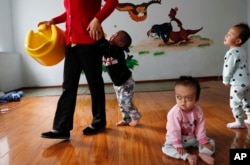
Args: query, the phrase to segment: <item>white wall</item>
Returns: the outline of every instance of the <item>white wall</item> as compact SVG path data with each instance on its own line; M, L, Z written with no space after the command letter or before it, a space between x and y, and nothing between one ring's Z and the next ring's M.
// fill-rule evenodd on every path
M37 31L37 25L39 21L47 20L56 15L63 12L63 0L45 0L41 1L33 0L12 0L12 6L13 20L14 32L13 30L15 40L14 41L15 45L15 49L22 55L22 71L24 79L23 85L24 87L37 86L48 86L61 85L63 76L62 77L63 71L63 61L57 65L50 67L46 67L39 64L33 59L25 52L24 43L27 34L29 30Z
M0 0L0 23L1 21L0 28L0 52L12 52L13 50L13 43L12 22L11 7L10 3L11 4L9 0Z
M5 92L20 88L21 87L22 87L23 78L21 73L21 69L20 54L7 52L0 52L0 91Z
M23 86L22 81L21 69L20 54L14 52L13 38L12 27L12 21L11 4L9 0L0 0L0 23L1 21L0 30L0 91L5 92L15 89L17 89Z
M147 8L148 16L146 20L141 22L136 22L131 20L128 13L115 10L113 14L103 23L104 29L108 37L114 32L120 29L124 29L130 33L133 39L133 46L137 45L142 41L150 40L145 33L153 24L170 21L167 15L171 8L178 7L179 9L177 16L182 22L184 27L194 29L202 26L205 28L198 34L211 39L215 42L211 46L203 48L194 48L183 51L179 50L169 51L161 56L153 56L152 54L144 55L138 55L137 52L132 52L134 56L139 62L139 66L134 68L134 76L137 81L149 80L166 79L176 78L183 74L188 74L197 77L217 76L221 75L224 54L228 48L223 45L223 38L230 26L239 22L246 22L249 14L249 2L246 0L237 1L233 0L182 0L162 0L161 5L155 3ZM57 65L50 67L46 67L39 64L26 54L24 48L24 41L28 31L32 29L36 31L36 26L39 21L46 20L58 15L64 11L62 0L45 0L41 1L31 0L0 0L0 2L5 1L7 7L11 1L13 32L14 50L21 55L22 70L22 75L23 79L22 86L48 86L61 85L62 81L63 65L63 61ZM147 1L143 0L120 0L119 3L130 2L135 4L139 4ZM104 73L105 82L111 82L106 73ZM83 76L80 83L87 83ZM64 29L64 24L59 26ZM11 49L11 44L9 44L9 49Z

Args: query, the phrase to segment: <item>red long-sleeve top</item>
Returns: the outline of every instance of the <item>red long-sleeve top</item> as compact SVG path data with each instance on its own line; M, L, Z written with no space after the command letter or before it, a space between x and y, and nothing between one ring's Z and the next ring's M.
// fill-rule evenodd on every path
M97 42L97 41L92 39L90 36L88 31L86 30L90 22L94 17L98 19L101 24L113 11L116 7L118 3L118 0L105 0L105 3L102 7L102 0L64 0L64 2L65 12L58 16L52 19L55 24L66 22L65 34L66 40L66 44L74 43L75 44L91 44Z

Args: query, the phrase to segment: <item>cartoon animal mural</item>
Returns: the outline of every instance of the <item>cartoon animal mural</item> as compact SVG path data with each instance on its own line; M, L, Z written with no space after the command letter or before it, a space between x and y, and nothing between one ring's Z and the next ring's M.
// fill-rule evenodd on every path
M194 35L201 31L203 27L196 29L185 29L182 24L181 20L176 17L178 10L177 6L176 8L171 8L167 16L165 16L170 18L171 21L152 25L149 30L145 30L144 34L146 33L148 37L152 37L154 39L146 39L141 41L135 45L131 45L130 51L138 53L136 54L140 55L153 54L153 56L165 55L167 51L172 50L185 50L189 49L193 47L205 47L210 46L210 44L214 42L208 38L202 37L199 35ZM160 0L147 0L150 2L144 2L140 4L135 4L130 2L120 3L117 5L116 10L123 12L127 12L132 20L139 23L139 22L143 23L142 21L146 20L148 15L154 13L148 13L147 10L150 5L155 4L159 4L164 3ZM132 69L136 66L139 66L139 62L132 56L128 55L126 61L130 69ZM177 24L177 30L176 27L173 23ZM118 26L114 26L115 28Z
M144 21L147 17L147 8L152 4L161 4L161 0L150 0L152 1L141 3L143 4L136 5L132 3L119 3L117 7L116 8L117 10L122 11L127 11L129 14L132 20L137 21L135 22Z
M156 35L162 39L165 44L171 44L187 42L190 40L189 35L198 33L200 31L204 28L203 27L194 30L186 29L183 28L182 23L177 17L176 19L176 14L178 10L177 6L174 10L172 7L168 16L171 18L170 22L165 23L161 24L156 24L151 27L147 32L147 36L151 36L153 37ZM171 22L174 21L176 22L178 27L179 27L179 31L173 31L173 28Z

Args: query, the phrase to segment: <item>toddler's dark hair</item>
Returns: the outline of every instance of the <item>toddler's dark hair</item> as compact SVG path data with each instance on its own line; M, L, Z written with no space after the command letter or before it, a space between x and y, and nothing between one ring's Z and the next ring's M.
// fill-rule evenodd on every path
M132 38L131 37L126 31L122 30L121 31L123 34L123 40L124 44L123 48L124 50L128 50L128 48L131 44L132 42Z
M200 93L201 89L200 84L196 79L191 76L180 76L179 79L176 80L175 85L175 86L180 85L186 86L188 87L192 87L196 89L196 101L198 101L200 96Z
M239 37L242 41L241 45L242 45L249 39L250 35L250 29L248 24L244 23L240 23L233 26L234 27L239 28L241 32L240 31Z

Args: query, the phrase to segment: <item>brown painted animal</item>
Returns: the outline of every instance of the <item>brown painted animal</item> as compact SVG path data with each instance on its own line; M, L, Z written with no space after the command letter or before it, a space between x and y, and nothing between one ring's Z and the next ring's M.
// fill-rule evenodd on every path
M203 29L203 27L194 30L188 29L184 29L182 25L182 23L176 16L178 10L177 6L175 9L171 8L170 12L168 15L171 19L172 20L168 23L158 24L152 26L150 30L148 30L147 35L149 36L153 34L153 33L155 34L162 39L165 44L172 44L176 43L187 42L190 40L189 36L197 33ZM173 28L171 22L174 21L175 21L180 30L178 31L173 31Z
M135 22L144 21L147 17L147 10L148 6L150 6L152 4L156 3L160 4L161 2L161 0L151 0L151 1L136 5L131 3L119 3L116 8L117 10L122 11L127 11L129 14L132 20L137 21Z
M182 28L180 31L172 31L173 28L172 27L171 23L165 23L161 24L156 24L151 27L152 28L148 30L147 35L150 36L154 34L155 34L162 39L165 44L172 44L176 43L187 42L190 40L189 36L197 33L203 29L203 27L199 29L193 30L186 29L188 30L186 30Z

